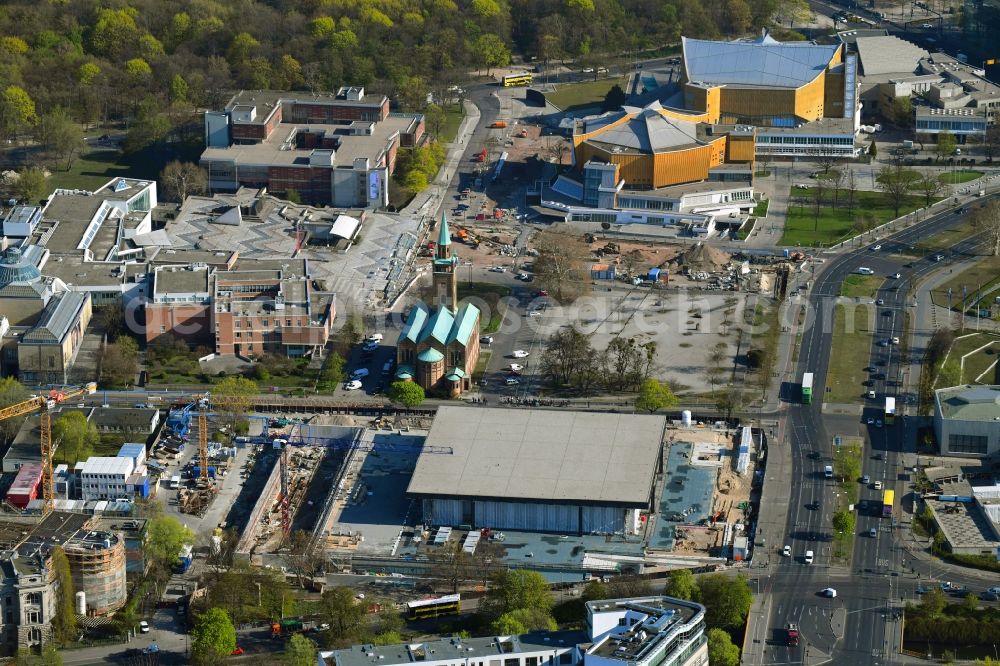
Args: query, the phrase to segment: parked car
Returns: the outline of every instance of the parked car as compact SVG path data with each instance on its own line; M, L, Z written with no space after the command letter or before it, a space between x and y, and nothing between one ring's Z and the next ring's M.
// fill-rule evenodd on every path
M480 337L480 343L483 344L492 344L494 340L493 336L486 335Z
M344 384L344 390L351 391L361 389L363 385L361 381L357 380L353 380Z
M831 587L829 587L822 590L823 597L831 598L835 598L837 595L837 590Z
M505 383L509 386L516 385L520 383L519 379L515 377L508 377Z
M514 358L525 358L529 356L529 352L522 350L515 350L510 354Z
M144 621L140 621L139 625L140 633L149 633L150 631L150 627L147 621L143 620Z
M791 555L791 546L789 545L785 545L782 551L782 555L786 557L792 556Z

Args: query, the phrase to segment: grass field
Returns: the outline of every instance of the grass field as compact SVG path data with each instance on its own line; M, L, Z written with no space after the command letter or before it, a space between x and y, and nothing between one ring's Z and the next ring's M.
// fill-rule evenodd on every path
M499 329L506 311L506 304L502 298L510 294L510 289L505 286L496 284L476 282L470 283L460 281L459 286L460 299L479 298L485 302L488 310L483 312L484 321L480 324L481 332L485 334L494 332ZM488 320L484 319L489 316Z
M932 300L935 304L941 307L948 307L948 290L952 291L951 301L952 309L959 312L963 305L963 287L967 290L964 304L967 310L972 309L976 302L977 292L981 292L983 299L987 301L992 301L994 295L990 291L1000 280L1000 257L984 257L973 266L947 281L931 292Z
M841 288L841 296L857 298L873 298L883 278L876 276L852 275L847 276L843 282Z
M872 220L876 226L895 218L895 210L887 205L885 195L880 192L858 191L856 195L856 204L853 212L845 208L831 208L827 203L820 207L818 219L814 217L814 211L811 205L789 205L786 219L785 230L778 245L793 246L826 247L849 238L857 233L854 227L856 218L860 213L870 214ZM922 197L909 196L900 208L900 217L924 205ZM792 191L795 196L808 200L813 188L805 188Z
M769 205L769 199L766 199L759 202L755 207L753 211L752 215L758 218L762 218L766 217Z
M150 148L128 156L115 149L88 149L77 159L68 171L54 169L48 179L49 193L57 188L94 190L116 177L126 177L155 180L166 164L175 159L192 162L197 162L203 148L201 140L184 143L175 143Z
M445 121L441 129L439 140L443 143L449 143L454 141L464 116L463 108L461 104L448 105L445 109Z
M610 89L616 84L621 86L624 92L627 86L628 78L624 77L618 79L612 78L589 82L560 85L555 92L546 93L546 98L550 103L564 111L598 105L602 103Z
M990 384L994 383L994 373L988 373L981 382L977 382L977 378L988 369L997 359L1000 352L1000 336L987 333L971 333L957 338L953 343L945 361L944 366L938 374L938 387L947 385L971 383L981 383ZM971 353L987 345L991 345L976 353ZM964 358L964 365L962 359L966 354L973 354Z
M823 394L823 401L834 403L849 403L860 402L863 398L863 382L867 377L864 368L868 365L874 328L874 323L868 315L868 308L860 307L856 308L852 327L847 327L848 318L845 306L837 305L835 314L830 366L827 379L827 393Z
M974 170L963 169L952 172L947 172L938 177L943 183L951 185L963 184L977 179L983 176L983 172Z

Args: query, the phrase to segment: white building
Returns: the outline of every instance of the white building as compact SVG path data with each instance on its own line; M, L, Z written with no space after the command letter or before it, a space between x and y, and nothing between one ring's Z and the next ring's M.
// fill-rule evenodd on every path
M92 457L87 460L77 464L77 475L83 500L100 500L115 499L127 496L128 491L127 482L136 467L132 458L126 457Z
M707 666L708 658L704 621L705 608L699 604L660 596L642 598L596 601L587 603L587 631L539 632L524 635L468 638L444 638L431 641L382 646L369 644L318 653L317 666L403 666L420 662L422 666L580 666Z

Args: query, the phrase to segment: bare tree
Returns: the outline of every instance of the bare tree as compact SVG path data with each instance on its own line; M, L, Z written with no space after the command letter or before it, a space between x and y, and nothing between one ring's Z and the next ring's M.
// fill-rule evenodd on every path
M161 173L159 181L163 185L166 196L183 203L187 196L204 193L207 189L207 180L205 172L196 164L174 160L167 164Z
M915 188L923 194L925 199L925 205L929 206L933 198L941 192L943 186L941 181L937 174L929 172L923 174L915 184Z
M821 179L817 179L816 183L811 190L811 195L813 207L814 221L814 231L818 229L818 220L825 193L825 180Z
M582 289L586 282L583 270L583 264L589 253L589 247L579 236L553 231L544 231L537 236L534 245L539 254L535 262L535 272L540 285L552 292L559 301L576 296Z
M992 201L978 209L972 218L973 225L976 230L985 234L989 241L991 254L993 256L1000 256L1000 203Z
M840 162L839 156L825 155L815 159L816 164L822 168L824 175L829 174L830 170Z
M833 207L837 207L840 190L842 189L845 178L845 171L841 169L830 169L823 177L829 188L833 190L834 196Z
M853 169L848 168L846 172L847 173L847 177L845 185L845 191L847 195L847 206L850 211L854 210L857 192L857 186Z
M876 178L877 187L884 193L889 203L894 209L895 217L899 217L899 212L905 199L912 191L916 183L920 178L919 173L911 169L907 169L899 163L880 169Z

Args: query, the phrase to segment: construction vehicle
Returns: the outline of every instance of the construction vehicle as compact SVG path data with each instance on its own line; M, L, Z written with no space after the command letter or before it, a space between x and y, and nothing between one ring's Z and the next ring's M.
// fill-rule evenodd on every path
M277 622L273 622L271 626L272 632L272 638L276 638L302 632L307 628L305 623L301 617L292 617L290 618L284 618Z
M58 404L80 396L95 394L97 387L96 383L91 382L81 386L67 387L50 390L46 396L34 396L28 400L0 409L0 421L11 418L40 412L40 444L43 470L42 479L43 515L47 515L52 510L54 499L52 468L52 457L54 450L52 439L51 411Z
M498 120L491 123L488 127L491 129L503 129L507 127L507 123L502 120Z
M177 562L174 566L174 572L180 574L186 573L192 564L193 545L184 545L178 555Z

